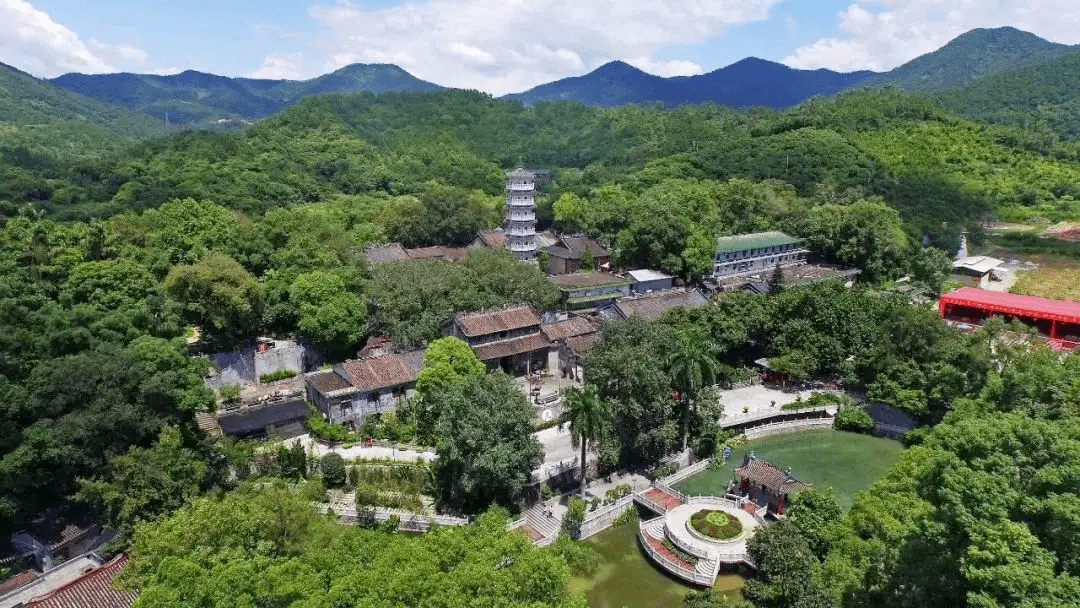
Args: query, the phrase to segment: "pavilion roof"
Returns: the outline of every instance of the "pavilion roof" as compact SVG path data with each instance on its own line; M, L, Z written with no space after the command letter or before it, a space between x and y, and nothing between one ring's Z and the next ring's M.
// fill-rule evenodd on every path
M796 479L790 473L765 460L747 455L742 466L735 469L735 473L745 480L764 486L770 491L777 495L789 494L810 488L811 484Z

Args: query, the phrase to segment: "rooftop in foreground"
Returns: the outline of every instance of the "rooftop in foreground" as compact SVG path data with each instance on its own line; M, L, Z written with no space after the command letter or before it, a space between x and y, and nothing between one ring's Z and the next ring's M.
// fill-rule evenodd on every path
M986 290L973 287L965 287L943 295L939 301L940 306L951 305L966 306L997 313L1073 323L1080 323L1080 303L1041 297Z

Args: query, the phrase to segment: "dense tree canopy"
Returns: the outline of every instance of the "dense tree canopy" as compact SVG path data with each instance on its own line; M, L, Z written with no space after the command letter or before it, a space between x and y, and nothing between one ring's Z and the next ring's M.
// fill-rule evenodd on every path
M200 498L170 518L137 530L131 561L123 575L125 583L141 588L135 608L213 605L246 606L503 606L510 608L586 607L585 599L568 593L569 567L557 553L533 547L525 535L505 531L506 512L495 510L481 515L476 523L465 527L445 527L421 536L394 535L341 525L317 514L298 493L278 485L246 487L220 498Z

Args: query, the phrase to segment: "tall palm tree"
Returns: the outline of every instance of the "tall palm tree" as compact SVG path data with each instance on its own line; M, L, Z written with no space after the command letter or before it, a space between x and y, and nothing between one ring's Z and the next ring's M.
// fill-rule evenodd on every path
M699 392L702 388L716 383L720 366L715 355L717 348L704 332L696 328L684 328L676 333L676 346L669 354L667 364L668 372L671 378L672 388L679 392L683 431L682 450L686 451L688 440L690 411Z
M596 442L601 436L608 414L606 407L598 395L596 387L590 384L582 388L572 387L566 390L564 397L565 406L564 417L569 423L571 435L572 445L581 449L581 484L580 488L581 498L585 500L586 474L586 461L587 441Z

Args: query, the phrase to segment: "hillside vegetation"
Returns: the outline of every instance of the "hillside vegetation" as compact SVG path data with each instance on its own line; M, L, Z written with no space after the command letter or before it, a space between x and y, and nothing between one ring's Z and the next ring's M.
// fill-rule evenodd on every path
M617 182L633 196L666 179L773 179L793 185L800 196L853 191L879 196L899 211L913 236L949 234L990 211L1015 220L1042 215L1054 221L1079 216L1072 185L1080 182L1075 146L1007 127L986 127L952 116L928 100L896 91L859 90L829 100L816 98L787 111L735 111L709 104L666 110L645 107L591 108L569 102L543 103L530 108L474 92L333 94L310 97L241 133L186 132L151 141L115 159L74 166L19 157L8 161L23 176L0 191L10 210L27 201L59 218L106 216L124 210L151 208L177 196L211 200L248 213L262 213L271 208L361 194L418 194L439 183L500 195L504 170L517 166L547 167L556 170L540 215L544 222L554 220L553 201L566 192L589 198L600 185Z
M84 159L101 157L119 151L137 141L164 134L164 125L151 117L52 86L12 67L0 63L0 149L39 156Z

